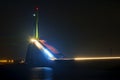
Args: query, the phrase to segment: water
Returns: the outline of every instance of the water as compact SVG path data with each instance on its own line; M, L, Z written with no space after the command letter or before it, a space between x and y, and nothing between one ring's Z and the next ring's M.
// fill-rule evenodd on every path
M105 61L89 61L73 62L75 61L71 62L66 61L61 62L59 61L54 63L50 68L44 67L32 67L32 68L27 65L23 64L18 64L2 65L0 67L0 80L47 80L45 79L50 80L120 80L120 74L119 76L120 70L120 60L107 60Z

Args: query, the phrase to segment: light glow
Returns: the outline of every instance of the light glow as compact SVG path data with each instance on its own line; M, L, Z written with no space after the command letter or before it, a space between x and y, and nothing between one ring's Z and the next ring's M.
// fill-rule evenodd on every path
M58 49L56 49L52 46L47 44L45 40L39 40L42 45L43 45L49 50L53 53L57 54L60 53L56 50Z
M89 58L85 57L87 58L81 58L83 57L79 58L81 57L77 58L74 58L74 60L102 60L115 59L120 59L120 57L87 57Z
M1 63L6 63L8 61L6 60L0 60Z
M38 7L34 8L38 11L39 8Z
M33 16L36 16L36 14L33 14Z
M43 50L48 56L53 57L53 56L48 50L44 48Z
M1 60L0 59L0 63L14 63L14 60L10 60L5 59Z
M31 39L31 43L32 41L38 48L39 49L44 53L45 53L45 54L47 57L48 58L51 60L55 60L56 58L51 54L53 53L49 52L46 48L45 49L43 45L42 47L42 45L39 41L35 39Z
M44 47L35 39L33 37L30 41L36 45L39 49L42 49Z
M37 40L33 38L32 39L31 37L30 42L35 42Z

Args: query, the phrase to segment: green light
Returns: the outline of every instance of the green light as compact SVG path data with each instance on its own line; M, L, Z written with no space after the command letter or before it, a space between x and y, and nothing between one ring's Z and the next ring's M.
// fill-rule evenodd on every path
M38 39L39 37L38 32L39 34L38 29L38 11L36 11L36 17L35 15L36 19L36 25L35 34L35 38Z

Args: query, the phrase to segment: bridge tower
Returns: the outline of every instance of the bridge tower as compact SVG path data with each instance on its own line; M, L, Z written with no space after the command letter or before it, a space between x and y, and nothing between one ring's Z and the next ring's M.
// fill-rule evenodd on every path
M39 39L39 9L37 5L35 8L35 13L33 15L35 18L35 38L38 39Z

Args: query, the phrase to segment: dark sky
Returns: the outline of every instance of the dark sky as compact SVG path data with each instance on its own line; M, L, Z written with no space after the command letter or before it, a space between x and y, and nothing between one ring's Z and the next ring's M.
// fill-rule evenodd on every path
M110 52L112 49L112 55L115 56L120 55L120 33L119 29L120 25L120 2L116 0L64 0L15 0L3 0L5 1L0 1L0 58L17 58L21 57L24 58L26 53L28 42L29 44L29 38L33 35L34 31L34 18L32 15L34 12L34 5L38 5L40 9L39 12L39 30L40 38L45 39L47 42L55 47L61 52L67 55L68 56L111 56L111 52Z

